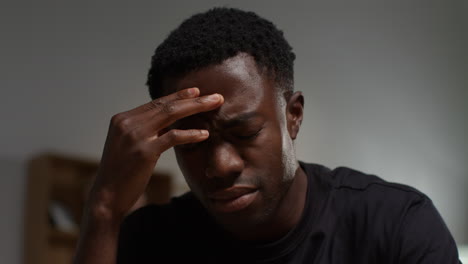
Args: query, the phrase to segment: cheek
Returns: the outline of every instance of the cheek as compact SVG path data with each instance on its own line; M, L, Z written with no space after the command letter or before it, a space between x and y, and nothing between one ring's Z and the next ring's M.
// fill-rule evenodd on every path
M289 133L284 133L283 135L282 146L282 161L281 161L284 173L284 181L291 181L294 177L297 165L297 162L294 148L293 143L290 137L289 138Z
M254 145L244 150L244 159L246 160L247 168L255 168L255 175L262 175L262 181L273 182L278 181L282 177L283 165L283 154L283 143L281 131L279 128L270 125L259 135Z
M262 141L263 148L260 155L262 156L262 162L266 167L264 169L268 171L270 176L266 179L273 184L278 185L273 188L280 189L284 185L292 181L294 177L297 163L293 143L285 126L281 126L279 125L268 134L268 139Z

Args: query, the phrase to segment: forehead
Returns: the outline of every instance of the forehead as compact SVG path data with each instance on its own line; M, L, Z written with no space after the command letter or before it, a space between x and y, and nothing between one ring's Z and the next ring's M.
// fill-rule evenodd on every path
M171 90L180 90L192 87L196 87L200 89L200 96L216 93L223 95L224 99L224 104L216 111L218 115L228 118L235 115L253 111L261 111L269 107L271 111L275 108L274 104L276 97L275 83L267 75L260 72L255 61L251 56L244 54L240 54L222 62L221 64L209 66L199 70L191 72L180 78L170 81Z

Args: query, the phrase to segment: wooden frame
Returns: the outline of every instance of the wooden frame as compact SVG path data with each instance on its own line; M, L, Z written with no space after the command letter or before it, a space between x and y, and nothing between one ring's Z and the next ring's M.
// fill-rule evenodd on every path
M25 214L24 244L25 248L24 264L62 264L71 263L78 236L78 230L63 231L53 226L49 218L49 209L52 201L58 201L67 208L75 223L79 227L87 191L99 165L97 161L88 160L54 153L45 153L32 158L28 165L28 176L26 197ZM171 186L171 177L167 174L154 173L147 188L146 193L149 203L164 203L170 200Z

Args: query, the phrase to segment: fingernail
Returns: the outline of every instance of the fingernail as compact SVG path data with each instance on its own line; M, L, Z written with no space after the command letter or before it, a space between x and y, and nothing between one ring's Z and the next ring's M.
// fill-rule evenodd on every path
M208 136L209 134L210 133L206 130L200 130L201 135L204 137Z
M187 90L187 94L190 96L194 96L196 93L198 89L199 88L190 88Z
M207 102L218 102L220 99L220 95L218 94L213 94L211 95L210 95L204 98L204 101Z

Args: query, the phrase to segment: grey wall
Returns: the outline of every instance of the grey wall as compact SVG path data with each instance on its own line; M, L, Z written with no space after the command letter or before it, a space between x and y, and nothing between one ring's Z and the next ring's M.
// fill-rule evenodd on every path
M22 257L21 251L23 244L23 209L25 186L25 168L24 164L16 159L0 156L0 208L1 212L0 223L0 263L9 263L13 264L17 263L21 263Z
M331 167L344 165L377 174L385 179L411 184L431 196L459 243L468 243L468 194L468 171L467 112L468 87L467 72L468 1L443 0L437 1L309 1L305 2L239 1L85 1L49 1L13 1L1 3L0 12L1 45L0 54L0 117L1 121L0 154L4 162L0 163L0 190L2 201L0 263L17 263L21 252L20 241L23 182L21 164L32 155L45 150L51 150L98 159L101 153L110 116L139 105L149 100L144 84L150 58L156 45L187 16L219 4L252 10L271 20L284 30L296 53L296 89L304 91L306 99L305 119L298 143L298 154L302 160L321 163ZM182 183L172 151L159 162L159 168L173 172Z

